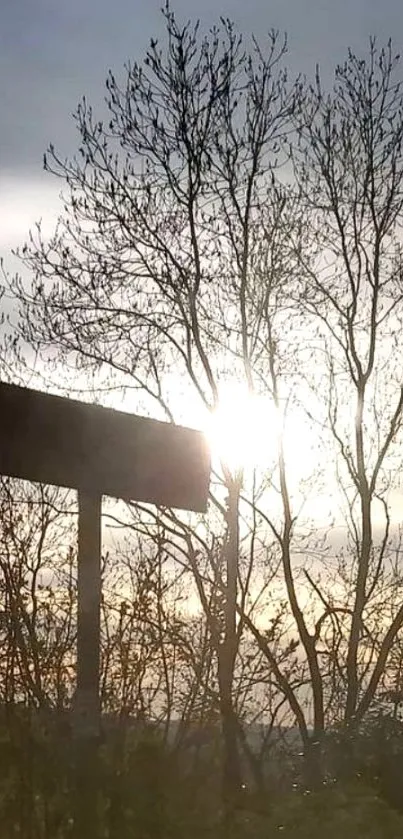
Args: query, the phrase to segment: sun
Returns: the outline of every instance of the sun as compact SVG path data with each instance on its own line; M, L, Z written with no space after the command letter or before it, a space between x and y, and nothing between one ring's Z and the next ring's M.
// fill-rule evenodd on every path
M267 411L267 407L261 397L250 394L247 389L237 384L227 384L221 388L218 406L211 414L207 422L206 434L210 444L213 460L218 459L232 471L253 469L260 462L267 459L273 449L272 436L277 433L274 423L274 411L270 417Z
M309 472L314 462L314 444L311 431L304 417L296 412L289 412L284 418L276 408L269 395L251 394L246 387L236 383L229 383L221 387L218 406L207 419L205 432L211 448L213 462L218 460L233 472L238 471L250 472L255 469L265 470L274 466L277 460L279 437L282 439L287 460L295 475Z

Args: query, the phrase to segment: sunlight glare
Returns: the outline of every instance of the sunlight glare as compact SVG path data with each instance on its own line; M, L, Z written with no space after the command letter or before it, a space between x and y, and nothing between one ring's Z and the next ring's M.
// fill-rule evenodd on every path
M274 408L270 408L267 399L249 393L246 388L239 385L229 384L222 387L219 404L215 411L210 415L206 432L211 448L213 458L218 458L232 471L243 469L252 469L261 463L267 464L272 459L276 449L276 439L278 431L278 423Z
M283 418L278 414L271 398L266 395L251 394L245 386L233 383L222 386L218 408L208 417L206 435L211 447L213 460L218 459L233 472L242 470L251 471L256 468L266 469L274 466L277 458L279 434L283 431L283 440L287 459L293 467L293 472L300 474L309 471L313 464L312 438L306 421L295 413L288 415L283 430Z

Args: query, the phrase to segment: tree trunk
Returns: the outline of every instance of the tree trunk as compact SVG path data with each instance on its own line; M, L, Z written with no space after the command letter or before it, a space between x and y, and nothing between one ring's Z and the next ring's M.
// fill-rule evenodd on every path
M238 726L233 701L233 681L238 639L236 623L237 607L237 583L239 552L239 496L240 488L238 480L234 480L229 487L228 498L228 540L226 548L226 576L225 625L225 637L219 653L218 669L219 673L220 707L223 745L222 785L223 799L224 825L230 833L233 816L241 785L241 774L238 744Z

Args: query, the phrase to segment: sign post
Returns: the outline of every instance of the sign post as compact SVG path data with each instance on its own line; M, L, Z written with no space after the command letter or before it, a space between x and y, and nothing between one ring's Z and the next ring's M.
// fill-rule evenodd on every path
M98 493L80 490L78 494L79 511L78 526L78 566L77 585L78 589L77 614L77 678L74 713L76 809L75 816L75 837L98 837L98 792L97 775L99 770L97 765L98 743L100 731L100 699L99 694L101 573L101 497Z
M78 569L77 582L78 592L77 615L77 685L75 702L76 728L93 733L94 723L96 734L99 714L99 679L100 655L99 646L100 624L101 580L101 496L94 493L79 491L78 497L79 507L78 532Z
M99 734L100 710L99 683L101 577L101 503L103 494L123 499L204 512L207 504L210 473L210 458L206 438L197 431L11 385L0 382L0 474L77 489L79 505L78 544L77 683L74 712L76 743L76 792L75 839L99 839L98 820L97 745Z

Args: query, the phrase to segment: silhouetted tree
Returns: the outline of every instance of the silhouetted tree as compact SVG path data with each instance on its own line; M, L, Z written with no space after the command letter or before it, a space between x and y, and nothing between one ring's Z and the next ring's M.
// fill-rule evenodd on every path
M108 118L99 121L84 98L75 115L80 139L77 157L65 161L51 147L44 166L64 181L65 207L53 238L44 240L39 229L19 254L33 274L32 288L17 278L11 284L21 306L20 333L47 358L48 352L115 387L139 392L138 407L179 422L178 392L207 412L215 410L225 380L244 382L245 390L272 402L267 433L274 443L252 474L215 463L209 515L201 522L168 511L136 511L137 526L157 546L162 531L173 563L191 573L215 656L218 696L224 746L224 789L226 804L232 804L240 786L241 703L237 704L237 675L247 643L256 646L262 671L254 671L253 690L275 689L299 727L312 782L320 778L320 752L325 726L342 718L348 726L365 714L373 700L403 621L403 609L391 607L390 592L400 591L401 581L391 561L400 544L391 522L391 491L397 491L401 462L402 376L399 341L402 312L400 222L402 206L402 97L391 47L379 51L372 41L367 61L350 54L345 64L337 69L333 91L325 94L320 83L289 85L282 64L286 45L274 31L261 46L255 39L249 51L227 19L203 38L190 24L181 27L166 6L167 41L164 47L153 41L143 64L128 64L122 83L110 72L107 82ZM289 433L301 434L301 450L308 423L314 440L310 463L301 466ZM164 616L159 609L155 644L160 644ZM326 494L328 507L319 518L315 507ZM129 632L130 622L123 613L120 626Z
M165 12L168 40L165 52L153 41L143 66L128 64L123 88L111 72L107 80L109 119L100 123L84 99L76 114L81 143L78 156L70 162L61 160L51 148L45 167L65 179L69 191L68 212L50 243L40 238L23 252L37 279L23 315L25 338L60 351L60 359L72 353L80 369L104 368L129 387L141 388L170 419L175 414L175 399L165 381L170 371L184 377L204 408L212 411L218 402L220 382L227 368L254 388L254 360L262 353L258 329L262 315L257 279L249 270L258 254L264 229L268 237L280 221L284 203L283 191L276 182L275 170L284 157L282 146L294 100L281 66L286 44L272 31L263 49L255 41L249 53L227 19L207 37L199 39L198 27L180 27L168 7ZM216 501L226 536L222 541L223 624L215 644L225 755L224 784L228 800L240 786L236 720L233 705L233 677L239 640L236 614L239 565L239 510L242 476L223 468L227 501ZM189 555L196 550L189 530ZM38 329L39 310L43 329Z

